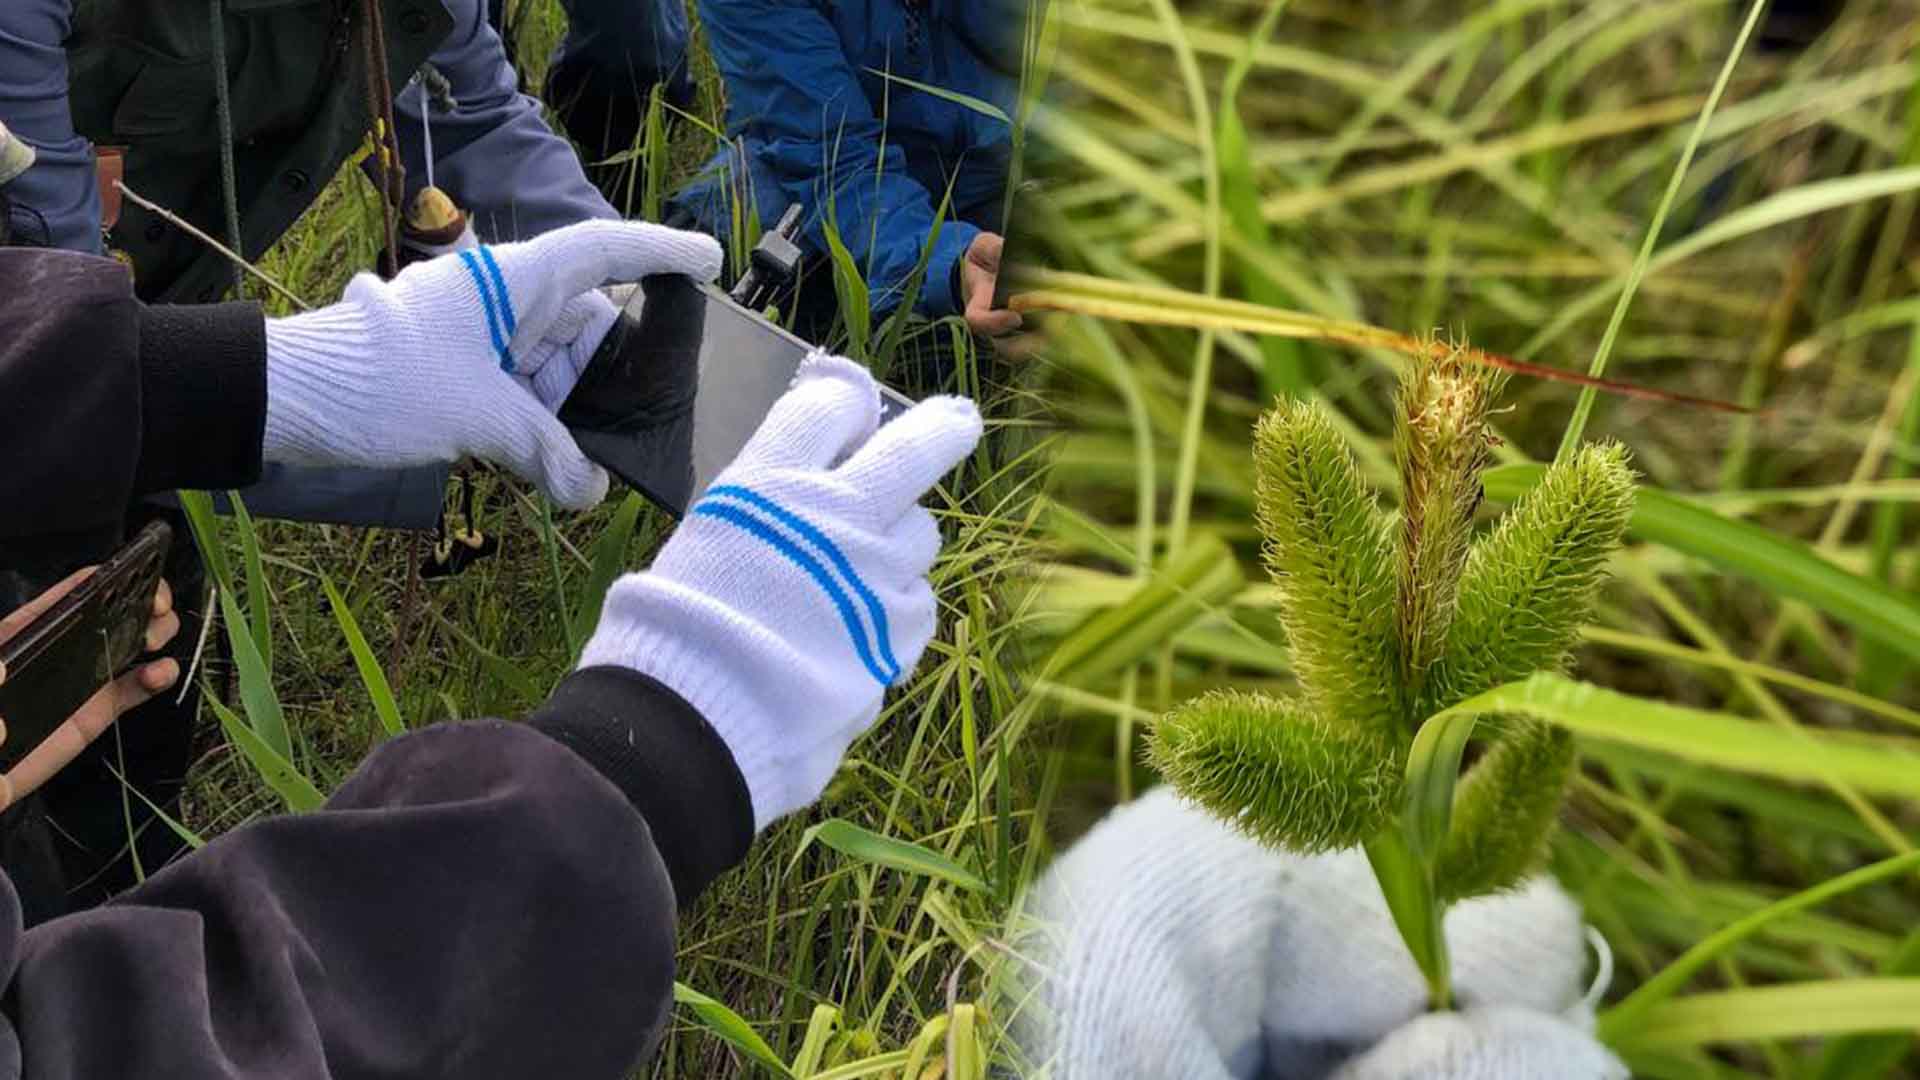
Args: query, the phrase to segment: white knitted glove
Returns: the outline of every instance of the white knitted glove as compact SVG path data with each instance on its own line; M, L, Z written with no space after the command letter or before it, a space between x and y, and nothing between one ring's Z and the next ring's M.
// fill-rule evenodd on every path
M941 544L934 519L918 500L976 446L983 425L973 402L953 397L933 397L879 428L880 396L870 373L850 361L816 353L803 364L792 387L773 407L750 443L695 505L647 572L625 576L610 589L598 628L582 653L581 667L617 664L655 677L697 709L728 746L747 785L757 829L818 799L849 746L877 717L886 687L906 680L934 633L936 603L927 577Z
M1586 949L1579 911L1549 878L1535 878L1517 890L1451 907L1445 925L1460 1013L1425 1015L1426 985L1401 942L1363 853L1353 850L1312 857L1276 852L1241 836L1162 787L1113 812L1057 862L1038 888L1036 913L1060 927L1060 955L1048 959L1055 1046L1058 1080L1267 1080L1494 1080L1546 1076L1579 1080L1625 1080L1626 1069L1591 1037L1591 1009L1582 999Z
M709 236L640 223L589 221L519 243L474 248L410 266L389 283L369 274L356 276L337 305L267 323L267 411L262 454L271 463L400 468L455 460L467 454L499 463L536 484L561 506L584 509L605 497L607 475L585 457L554 414L618 313L597 287L659 273L679 273L710 281L721 269L721 249Z

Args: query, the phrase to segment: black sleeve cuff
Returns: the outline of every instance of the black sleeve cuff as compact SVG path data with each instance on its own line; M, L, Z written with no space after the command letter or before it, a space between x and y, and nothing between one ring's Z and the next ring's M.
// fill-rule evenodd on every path
M139 354L142 401L142 449L135 477L135 492L141 494L180 488L216 490L249 486L260 477L266 401L266 344L264 316L252 302L214 305L148 306L141 309Z
M697 710L661 683L641 673L614 665L581 670L565 678L528 724L576 752L618 788L647 822L672 881L679 909L685 911L713 879L742 860L754 834L750 795L730 751Z

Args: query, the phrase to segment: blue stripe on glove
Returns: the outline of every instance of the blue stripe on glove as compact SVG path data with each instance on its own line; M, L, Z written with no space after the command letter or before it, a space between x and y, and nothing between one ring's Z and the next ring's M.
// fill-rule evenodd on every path
M692 514L716 518L740 528L764 542L808 574L826 593L840 614L856 652L871 676L884 687L899 676L900 668L891 659L891 651L882 637L881 648L890 657L885 667L876 662L866 628L842 586L819 561L770 524L746 508L727 500L726 495L711 493L693 508ZM881 611L877 601L834 546L829 541L825 545L854 585L877 613ZM825 537L788 512L750 492L744 493L767 504L774 516L786 515L824 542ZM880 614L880 625L884 628L884 616Z
M707 498L737 499L766 512L801 536L832 562L861 598L873 620L881 658L885 666L897 676L901 668L892 651L889 630L884 606L856 571L848 558L824 533L803 518L758 493L739 485L723 485L709 489Z
M486 312L489 333L495 350L500 359L501 369L509 373L513 371L513 360L507 343L508 339L502 332L501 316L488 283L473 252L469 249L457 252L480 294ZM504 297L504 286L501 291Z

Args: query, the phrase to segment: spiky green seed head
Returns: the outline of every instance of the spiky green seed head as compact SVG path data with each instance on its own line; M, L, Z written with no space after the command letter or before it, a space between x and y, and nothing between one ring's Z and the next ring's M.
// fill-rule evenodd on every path
M1292 666L1307 701L1326 721L1354 726L1384 738L1405 738L1394 620L1390 522L1365 485L1346 442L1317 404L1284 402L1265 415L1255 428L1256 512L1266 564L1282 595L1280 617L1288 639Z
M1237 830L1265 844L1302 852L1315 852L1352 846L1374 835L1391 821L1402 799L1405 748L1344 723L1328 721L1303 701L1235 691L1215 691L1183 704L1157 723L1148 737L1148 759L1177 790Z
M1513 888L1543 864L1576 756L1572 735L1549 724L1528 720L1509 720L1508 727L1459 782L1456 789L1449 830L1436 870L1436 891L1443 904Z
M1427 716L1473 695L1542 670L1562 669L1631 519L1636 486L1625 448L1615 442L1585 446L1568 460L1548 468L1541 482L1518 501L1489 535L1474 545L1462 577L1458 605L1443 651L1423 685L1420 713Z

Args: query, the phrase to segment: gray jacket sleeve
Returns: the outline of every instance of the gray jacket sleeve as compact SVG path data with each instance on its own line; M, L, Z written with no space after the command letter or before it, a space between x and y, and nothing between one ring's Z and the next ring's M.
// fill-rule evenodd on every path
M37 151L37 164L9 185L9 193L19 205L34 207L44 219L44 235L39 220L15 224L31 237L46 240L50 246L96 254L102 253L100 201L91 145L73 131L68 98L68 67L64 45L71 23L72 0L5 0L0 3L0 121Z
M485 0L444 0L456 26L429 61L449 82L454 105L450 112L433 105L430 118L434 182L468 212L480 237L490 243L523 239L588 219L615 219L620 216L589 181L571 144L547 125L536 100L519 92L517 77L499 38L487 21ZM395 107L410 200L428 182L422 84L417 80L401 90Z

